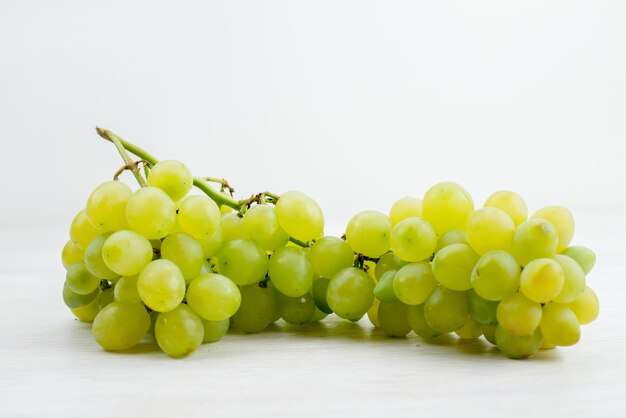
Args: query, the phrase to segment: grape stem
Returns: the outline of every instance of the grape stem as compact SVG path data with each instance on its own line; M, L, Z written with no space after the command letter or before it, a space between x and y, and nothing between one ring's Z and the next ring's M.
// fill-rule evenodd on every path
M123 160L125 164L114 176L114 180L118 180L119 175L125 170L127 169L131 171L141 187L147 187L146 181L143 177L140 172L139 163L132 160L124 146L122 145L120 140L114 135L112 135L110 140L115 146Z

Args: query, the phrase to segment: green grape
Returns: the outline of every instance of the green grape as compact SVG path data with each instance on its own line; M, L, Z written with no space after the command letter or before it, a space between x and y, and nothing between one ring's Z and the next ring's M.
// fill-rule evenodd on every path
M316 241L310 250L309 258L314 270L315 275L326 278L330 278L340 270L344 268L352 266L354 259L354 253L348 244L343 240L336 237L328 236Z
M128 276L137 275L151 262L154 253L152 245L145 237L134 231L125 230L116 232L108 237L102 248L102 258L107 267L118 275Z
M374 297L374 280L363 271L353 267L349 267L340 271L331 278L327 291L327 300L330 307L336 315L342 318L355 321L361 318L368 310L372 304Z
M239 288L228 278L219 274L205 274L197 277L191 282L187 290L186 296L186 300L189 306L193 308L195 312L204 319L214 321L220 321L231 317L238 309L241 303L241 296Z
M177 217L178 223L182 231L188 233L198 240L212 236L218 228L220 224L221 215L217 204L207 196L199 195L194 196L189 196L182 201L179 208Z
M268 271L270 279L278 291L287 296L292 297L297 297L302 296L310 290L312 286L314 277L313 268L309 260L305 251L298 247L293 247L289 246L281 248L274 252L269 262L269 267Z
M396 264L395 258L393 253L389 252L390 253L383 254L376 263L374 271L375 279L379 280L387 271L392 270L397 270L398 266Z
M153 187L143 187L135 192L128 200L126 207L126 218L131 229L139 233L149 239L160 239L173 232L176 227L176 209L174 204L168 195L160 189Z
M62 263L65 269L69 268L69 266L76 262L84 260L84 252L77 240L69 240L64 246L62 252Z
M229 329L230 323L230 319L225 319L218 321L211 321L201 318L204 330L203 343L209 343L219 341L222 337L226 335Z
M550 258L555 254L558 242L558 236L555 227L549 222L543 219L531 219L519 225L515 232L512 245L512 253L515 257L520 265L524 266L534 259L541 258Z
M324 220L322 210L314 200L302 193L297 191L289 191L282 194L277 201L275 209L279 224L287 234L296 239L303 241L309 241L317 238L323 235L324 225Z
M393 290L398 299L405 304L410 305L416 305L424 303L437 286L437 281L433 275L430 263L426 262L407 264L398 270L393 281Z
M115 287L111 287L100 293L99 300L99 306L100 310L104 308L106 306L115 301L114 288Z
M367 314L368 318L374 327L380 328L380 324L378 318L378 310L380 303L380 301L376 298L374 298L372 305L367 312Z
M424 304L419 305L413 305L407 307L407 319L410 326L413 331L418 335L423 338L434 338L441 335L442 333L431 328L426 320L424 312Z
M95 299L97 299L99 292L99 288L97 288L91 292L86 294L80 294L75 292L68 287L67 282L65 282L63 288L62 297L63 295L63 300L66 306L71 309L78 308L89 304Z
M219 228L222 230L223 241L226 242L238 239L249 239L248 231L244 226L242 217L241 219L236 212L231 212L226 214L222 215Z
M567 307L563 305L555 303L547 303L543 308L542 318L540 327L544 340L553 345L562 346L568 346L576 344L580 338L580 325L574 312Z
M287 322L293 324L303 324L309 322L315 313L316 309L314 300L312 295L308 293L299 297L288 297L278 293L277 296L277 304L281 317Z
M110 235L110 233L105 233L95 238L88 246L84 254L84 262L85 266L89 272L100 279L111 280L117 279L120 275L111 270L105 263L103 259L102 249L106 240Z
M586 275L590 272L595 264L596 258L595 253L591 250L585 247L581 246L573 246L565 249L560 253L575 260L581 267Z
M437 253L433 260L432 265L433 274L437 281L451 290L462 291L470 289L472 285L471 279L473 270L480 257L466 244L453 244L445 247Z
M273 251L286 245L289 240L289 236L278 223L277 217L274 207L264 204L253 206L245 212L243 219L243 225L246 230L249 237L260 245L265 251Z
M564 282L564 273L559 263L551 259L542 258L534 260L527 264L521 273L520 282L520 291L527 297L535 302L544 303L552 300L560 294L563 288Z
M479 296L475 291L470 289L467 293L469 304L470 313L472 317L478 324L485 325L493 325L497 324L497 311L498 301L489 301Z
M389 217L393 226L394 226L403 220L412 217L422 217L421 208L421 199L415 197L407 196L400 199L393 204L390 210Z
M450 230L465 230L468 219L474 208L473 200L467 191L459 185L451 182L444 182L431 187L426 193L422 201L422 217L430 223L437 235L441 235Z
M173 160L164 160L157 163L150 169L147 180L149 186L157 187L167 193L173 201L177 201L181 199L191 190L193 183L192 173L186 165L179 161Z
M268 259L265 251L254 241L247 239L238 239L225 243L218 256L219 260L219 269L220 273L226 276L239 286L243 286L255 283L264 279L268 271Z
M92 240L103 232L102 230L97 228L92 225L87 216L85 208L76 215L71 224L70 229L70 236L71 240L78 242L79 247L84 250L88 247Z
M93 322L97 315L100 311L99 302L99 297L95 297L92 301L85 305L70 309L73 314L82 322Z
M518 336L507 333L501 326L497 326L495 333L495 340L498 347L503 354L512 359L521 359L529 357L535 354L541 348L543 341L543 337L539 328L538 328L529 335Z
M184 304L180 304L173 310L162 313L158 316L155 327L155 332L156 340L160 348L172 357L179 358L184 357L190 354L202 344L204 336L204 326L199 316L188 306Z
M114 302L104 307L98 314L93 322L92 331L94 338L98 344L108 351L113 351L129 349L139 343L147 332L150 326L150 317L143 305L138 303L134 304L130 303Z
M582 294L574 300L565 304L567 307L573 311L581 325L587 324L595 320L599 313L599 301L594 291L588 286L586 286Z
M332 309L328 306L327 297L327 290L330 279L324 277L320 277L313 281L312 290L312 294L316 307L321 311L327 314L332 314Z
M482 334L482 326L477 322L475 320L471 315L467 320L464 326L456 331L455 332L460 338L465 339L474 339L479 338Z
M132 195L132 191L125 183L118 181L108 181L96 187L89 197L86 206L86 213L89 220L94 227L103 231L113 231L127 228L126 218L125 216L127 203Z
M378 316L379 326L384 333L388 336L395 337L404 337L412 330L407 318L407 306L400 302L390 303L381 302L378 309Z
M497 344L495 336L497 325L482 325L482 331L483 335L488 342L494 345L498 345Z
M316 308L314 313L312 317L310 318L309 322L312 323L319 322L328 316L329 315L320 310Z
M160 259L151 262L145 267L139 275L137 283L138 292L142 300L150 309L161 312L167 312L172 310L178 306L183 300L185 293L185 282L181 271L174 263L168 260Z
M467 297L465 293L452 290L442 286L438 286L431 294L424 305L424 316L428 324L432 329L441 333L456 331L464 326L469 316L469 305Z
M115 285L114 290L114 295L115 301L129 303L141 303L142 301L138 291L137 280L138 282L138 277L136 274L135 276L121 277Z
M497 301L512 293L517 292L519 287L520 275L520 267L514 257L507 252L499 250L495 250L487 253L480 258L476 264L473 271L471 280L473 288L478 295L483 298L492 301Z
M568 246L572 239L574 234L574 218L569 210L560 206L549 206L541 209L534 213L531 217L531 219L543 219L551 223L556 229L558 237L558 244L556 250L557 254L564 250Z
M553 301L564 304L573 301L582 295L586 286L586 282L584 272L578 263L571 258L563 255L555 255L553 258L562 268L564 275L563 287L558 296L553 299Z
M521 293L512 293L501 300L497 308L497 319L498 323L508 334L516 336L522 336L530 334L538 327L541 321L542 312L542 308L540 304L529 299Z
M253 284L241 287L241 304L238 310L232 318L233 324L238 328L247 333L255 333L264 330L274 320L277 310L277 304L275 291L270 287L262 287L257 284Z
M527 207L525 202L521 196L515 192L503 190L493 193L487 200L484 205L486 207L495 207L507 213L514 223L516 227L518 226L527 219Z
M87 295L98 289L101 281L101 279L95 276L88 271L83 262L78 262L73 264L67 269L66 278L66 285L72 291L81 295Z
M373 293L375 297L382 302L391 303L396 302L399 300L394 290L394 280L397 270L390 270L385 273L375 285Z
M478 254L482 255L491 250L501 250L510 251L513 238L515 231L515 225L507 213L499 209L491 207L485 207L474 212L470 215L466 229L467 239L470 245Z
M160 314L160 313L156 311L152 311L149 315L150 317L150 321L151 321L148 333L151 336L156 340L155 332L156 322L157 321Z
M190 235L182 232L178 232L167 236L162 242L161 247L161 258L170 260L175 263L180 269L186 282L188 282L195 278L200 272L202 268L204 260L204 256L202 247L199 242Z
M437 244L437 237L430 224L422 219L415 217L402 220L391 230L390 241L391 249L396 256L407 262L416 262L424 260L432 256Z
M467 237L465 231L457 230L450 230L441 235L438 239L436 248L435 253L439 252L443 248L449 245L456 244L468 244Z
M379 257L389 251L390 247L391 222L385 214L375 211L363 211L353 217L348 223L346 231L346 240L350 247L356 252L369 257Z
M204 258L208 259L216 255L222 247L225 241L220 227L218 227L214 234L209 237L197 239L202 248Z

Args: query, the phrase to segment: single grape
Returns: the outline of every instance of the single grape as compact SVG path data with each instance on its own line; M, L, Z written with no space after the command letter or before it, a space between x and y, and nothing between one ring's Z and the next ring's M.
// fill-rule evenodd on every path
M585 247L581 246L573 246L565 249L560 253L575 260L581 267L586 275L590 272L595 264L596 258L595 253L591 250Z
M92 300L92 301L85 305L70 309L73 314L82 322L93 322L97 315L100 311L99 300L98 296Z
M279 249L273 253L269 263L268 273L271 280L276 289L283 294L290 297L297 297L302 296L310 290L312 286L314 277L313 268L304 250L298 247L287 246Z
M374 275L376 280L380 280L384 273L390 270L397 270L398 266L396 263L395 257L393 253L389 252L390 253L383 254L376 263L374 271Z
M303 324L309 322L315 313L316 309L313 297L311 294L307 293L299 297L287 297L277 292L277 304L281 317L287 322L293 324Z
M236 212L231 212L226 214L222 215L219 228L222 232L223 241L226 242L238 239L249 239L248 231L244 226L242 217L241 219Z
M246 230L249 237L260 245L265 251L273 251L286 245L289 240L289 236L279 225L274 207L266 204L254 205L246 211L243 218L243 225Z
M219 269L220 273L226 276L239 286L243 286L255 283L264 279L268 271L268 259L265 251L254 241L247 239L237 239L226 243L222 248L218 256L219 260Z
M193 183L192 173L184 163L174 160L164 160L157 163L150 169L147 180L149 186L157 187L167 193L173 201L177 201L181 199L191 190Z
M95 276L88 271L83 262L78 262L71 265L68 269L66 275L66 284L69 289L78 294L83 295L89 294L98 289L101 281L101 279Z
M431 294L424 305L424 316L428 324L432 329L441 333L456 331L464 326L469 316L469 302L465 293L452 290L439 285Z
M520 195L514 192L505 190L493 193L487 200L484 205L486 207L495 207L507 213L514 223L516 227L526 220L528 215L526 203Z
M374 288L374 281L362 270L353 267L349 267L340 271L331 278L327 291L327 300L330 307L336 315L342 318L355 321L361 318L368 310L373 302L374 296L373 292Z
M316 307L321 311L327 314L332 313L332 309L328 306L327 297L327 290L330 279L324 277L320 277L313 281L312 290L312 294Z
M277 201L275 209L278 221L280 225L286 233L292 237L302 241L309 241L318 238L323 235L324 225L324 220L322 210L314 200L302 193L297 191L289 191L282 194Z
M189 306L199 315L204 319L214 321L220 321L231 317L238 310L241 303L241 296L239 288L228 278L219 274L205 274L197 277L191 282L187 290L186 296L186 300Z
M543 219L531 219L519 225L515 232L512 245L512 253L515 257L520 265L524 266L534 259L541 258L549 258L555 254L558 242L558 236L555 227L549 222Z
M98 298L99 293L99 288L94 289L92 292L85 294L80 294L75 292L68 287L67 282L65 282L63 288L62 296L64 302L68 308L73 309L81 307L90 304L93 300Z
M201 318L204 330L203 343L207 343L219 341L228 332L230 324L230 319L225 319L218 321L211 321Z
M467 237L465 231L457 230L450 230L441 235L438 239L436 248L435 253L439 252L443 248L449 245L454 244L462 243L463 244L468 244Z
M535 302L544 303L552 300L560 294L563 288L564 282L564 273L559 263L551 259L545 258L541 258L532 261L526 265L521 273L520 282L520 291L527 297Z
M253 284L241 287L241 304L238 310L232 318L233 324L238 328L247 333L255 333L264 330L269 324L273 322L277 309L277 304L275 292L271 287L262 287L257 284Z
M111 280L117 279L120 275L109 268L103 259L102 249L106 240L110 235L110 233L106 233L98 236L89 244L84 254L84 262L85 266L89 272L100 279Z
M393 280L393 290L398 299L405 304L410 305L416 305L424 303L437 286L437 281L433 275L430 263L426 262L408 264L399 269Z
M453 244L445 247L437 253L432 262L432 268L434 276L438 282L450 289L460 291L467 290L472 287L472 272L480 257L466 244Z
M499 209L491 207L487 207L477 210L470 215L466 229L467 240L474 251L481 255L492 250L501 250L510 251L515 229L515 225L507 213Z
M385 273L375 285L373 293L375 297L382 302L391 303L396 302L399 300L394 290L394 280L397 270L390 270Z
M222 247L225 241L222 232L221 227L218 227L216 231L211 236L204 238L197 239L202 248L204 258L208 259L216 255Z
M412 330L407 318L407 306L400 302L390 303L381 302L378 309L378 316L379 326L386 335L393 337L404 337Z
M407 319L410 326L413 331L418 335L423 338L434 338L441 335L442 333L431 328L426 320L424 312L424 304L419 305L413 305L407 307Z
M495 338L495 334L497 329L497 325L482 325L482 331L483 335L488 342L494 345L498 345Z
M155 187L145 187L138 190L129 197L126 207L126 218L131 229L139 233L149 239L160 239L173 232L176 227L176 208L170 197L166 193L160 189Z
M563 305L555 303L547 303L543 308L542 318L540 326L544 340L553 345L562 346L568 346L576 344L580 337L580 325L574 312L567 307Z
M477 323L471 315L467 320L464 326L456 331L455 332L460 338L465 339L474 339L478 338L483 334L482 327L478 322Z
M114 291L114 296L115 300L119 302L132 303L141 303L142 300L139 294L137 285L138 277L136 274L135 276L123 277L115 284Z
M497 324L497 313L498 301L489 301L479 296L474 290L470 289L467 293L469 303L470 313L472 317L478 324L485 325L493 325Z
M478 295L486 300L497 301L512 293L517 292L519 287L520 275L520 267L514 257L507 252L499 250L495 250L487 253L480 258L476 264L473 271L471 280L473 288Z
M596 293L588 286L586 286L582 294L577 298L572 301L565 304L567 307L573 311L581 325L587 324L595 320L599 313L599 303Z
M86 250L91 242L104 231L92 225L87 216L85 208L76 215L71 224L70 229L70 239L77 242L82 250Z
M403 220L412 217L422 217L421 208L421 199L415 197L407 196L400 199L393 204L390 210L389 217L392 223L392 226L394 226Z
M111 287L101 292L98 298L99 302L99 306L100 310L104 308L106 306L115 301L114 288L115 287Z
M457 184L450 182L446 182L437 184L429 189L426 193L422 201L422 217L429 222L437 234L440 235L450 230L465 230L469 216L474 211L474 204L472 198L464 188Z
M437 237L434 231L428 222L416 217L413 217L402 220L393 227L390 237L390 244L392 252L403 260L409 262L416 262L424 260L431 257L437 245Z
M542 346L543 339L540 328L538 328L529 335L518 336L507 333L501 326L497 326L495 333L495 340L500 351L508 357L514 359L521 359L529 357L535 354Z
M315 275L326 278L330 278L340 270L344 268L352 266L354 259L354 254L351 248L345 241L335 237L328 236L318 239L311 248L309 258L314 270Z
M105 265L118 275L131 276L139 274L151 261L153 257L153 248L151 244L145 237L134 231L125 230L116 232L108 237L102 248L102 257Z
M356 252L369 257L379 257L390 250L391 221L385 214L375 211L363 211L356 215L349 221L346 231L346 240L350 247Z
M98 314L93 322L92 331L94 338L98 344L107 350L112 351L129 349L139 343L147 332L150 326L150 318L148 313L143 305L138 303L131 303L113 302L102 309Z
M202 268L204 260L204 255L202 247L199 242L190 235L183 232L178 232L167 236L162 242L161 247L161 257L175 263L180 269L186 282L188 282L195 278L200 272Z
M380 327L380 323L378 319L378 310L380 303L380 301L376 298L374 298L372 305L367 312L368 319L369 319L373 326L378 328Z
M202 344L204 336L204 326L199 316L187 304L180 304L173 310L162 313L158 316L155 327L155 334L157 342L160 348L172 357L179 358L187 356L198 348Z
M138 292L141 298L146 305L153 310L161 312L167 312L172 310L178 306L183 300L185 293L185 282L181 271L174 263L168 260L161 259L150 262L142 271L139 275L137 283Z
M542 308L540 304L529 299L521 293L512 293L501 300L497 308L497 319L498 323L509 335L520 336L528 335L534 332L541 322L542 312Z
M328 316L329 315L316 308L314 313L312 317L310 318L309 322L312 323L319 322Z
M86 206L86 213L92 225L98 229L104 231L114 231L128 228L125 215L127 203L132 195L131 189L124 183L120 181L108 181L96 187L89 197Z
M564 250L568 246L572 239L574 234L574 218L569 210L560 206L549 206L541 209L534 213L531 217L531 219L543 219L551 223L556 229L558 237L558 244L556 250L557 254Z
M553 299L554 302L563 303L572 302L583 294L586 286L586 282L584 272L578 263L571 258L563 255L555 255L553 258L562 268L564 275L563 287L558 296Z
M77 240L69 240L64 246L62 252L62 263L65 269L69 268L69 266L76 262L84 260L84 252Z

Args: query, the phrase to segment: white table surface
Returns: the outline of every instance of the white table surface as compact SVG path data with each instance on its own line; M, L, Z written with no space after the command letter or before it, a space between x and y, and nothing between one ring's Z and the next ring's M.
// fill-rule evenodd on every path
M203 346L187 359L173 360L148 343L122 354L104 352L92 339L89 325L75 320L60 299L64 274L59 254L66 237L66 229L4 230L0 245L0 416L48 416L81 417L149 416L162 417L193 416L424 416L626 416L626 294L625 229L621 218L591 218L583 228L584 243L597 250L598 264L587 280L599 295L602 310L597 321L583 328L581 341L575 346L541 352L530 360L516 361L505 358L483 340L466 341L450 338L433 345L411 334L406 338L390 339L373 329L366 318L357 325L329 317L322 323L301 328L278 324L265 332L253 335L229 334L219 342Z

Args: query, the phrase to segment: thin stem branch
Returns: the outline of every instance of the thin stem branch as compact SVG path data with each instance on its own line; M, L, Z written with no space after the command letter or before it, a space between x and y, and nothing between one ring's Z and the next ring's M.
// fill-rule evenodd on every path
M114 135L111 136L111 141L115 146L118 152L122 158L125 164L124 169L127 169L131 171L141 187L147 187L146 181L143 177L140 172L139 165L133 161L128 153L118 138ZM115 176L116 181L120 173L119 171Z

